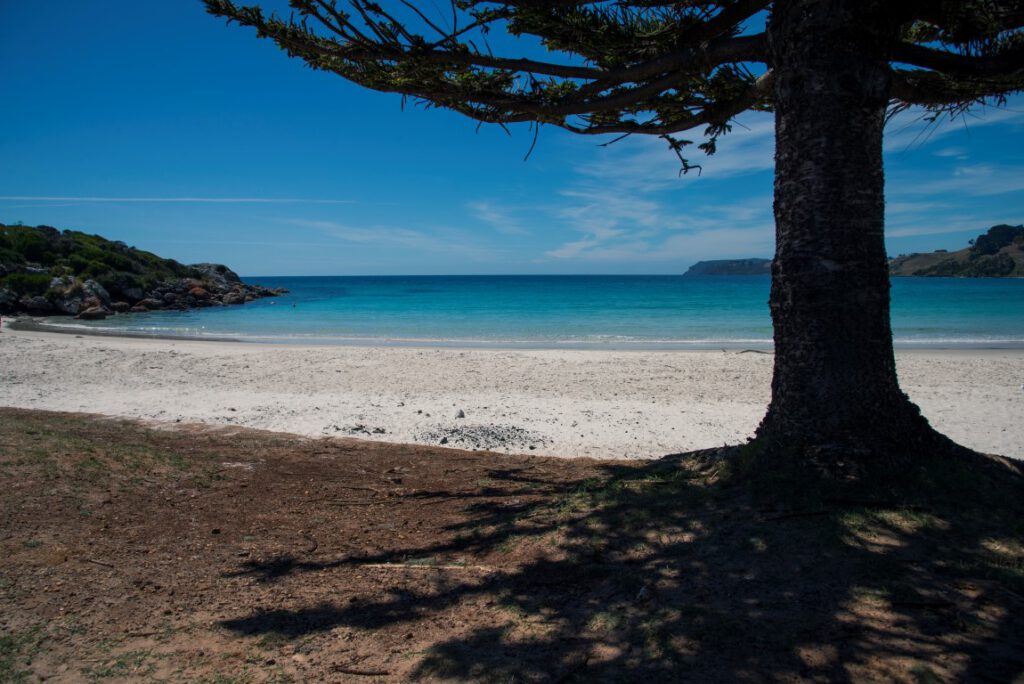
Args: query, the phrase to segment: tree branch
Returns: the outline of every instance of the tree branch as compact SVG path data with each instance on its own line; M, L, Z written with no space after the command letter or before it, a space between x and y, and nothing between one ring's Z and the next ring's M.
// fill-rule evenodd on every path
M747 89L733 100L719 103L715 106L703 109L700 113L684 120L664 123L625 121L581 127L568 124L554 124L576 133L590 135L600 135L614 133L643 134L664 136L682 132L702 126L720 126L726 124L734 117L746 110L760 103L766 103L770 98L774 77L772 72L768 71L760 77Z
M933 109L964 109L967 105L981 102L988 98L998 98L1011 93L1024 90L1024 74L1018 74L1007 77L985 78L955 78L936 72L894 69L892 73L891 96L900 102L909 105L918 105Z
M1024 72L1024 44L1015 46L996 54L979 56L965 55L939 50L911 43L901 42L893 50L893 61L912 65L955 76L1007 76Z

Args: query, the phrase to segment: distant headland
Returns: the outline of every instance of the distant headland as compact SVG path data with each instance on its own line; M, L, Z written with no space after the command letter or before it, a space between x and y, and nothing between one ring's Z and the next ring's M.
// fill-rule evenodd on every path
M1024 225L1015 226L1001 224L992 227L969 242L969 247L958 251L937 250L933 252L905 254L889 259L890 276L943 277L1024 277ZM699 261L683 275L690 276L725 275L771 275L771 260L762 258Z
M101 319L115 313L138 312L168 309L175 310L239 304L258 298L283 294L287 291L243 283L236 273L224 265L208 263L187 265L95 235L43 226L0 225L0 314L65 315L85 319Z
M940 250L928 253L917 253L902 255L889 260L890 272L892 276L1024 277L1024 225L1014 226L1000 223L969 242L969 247L955 252Z
M770 275L771 269L771 259L759 258L748 258L744 259L700 261L691 266L684 275L689 276L724 275L732 276L737 275Z

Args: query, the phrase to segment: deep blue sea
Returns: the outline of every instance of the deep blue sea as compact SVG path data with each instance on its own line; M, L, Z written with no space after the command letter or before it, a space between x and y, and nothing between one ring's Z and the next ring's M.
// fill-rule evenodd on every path
M128 333L240 339L246 341L345 344L373 343L544 348L629 348L644 349L766 347L771 345L771 326L768 308L769 278L765 276L414 276L416 277L245 277L246 282L290 289L290 294L237 306L188 311L122 315L93 323L54 318L50 323ZM1024 279L896 278L892 284L894 342L901 347L1024 347Z

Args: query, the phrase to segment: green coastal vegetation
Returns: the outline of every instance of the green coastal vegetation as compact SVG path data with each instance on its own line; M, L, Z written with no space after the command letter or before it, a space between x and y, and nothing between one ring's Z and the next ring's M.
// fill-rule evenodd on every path
M0 225L0 284L20 294L43 295L49 290L52 277L72 276L79 281L94 279L109 290L137 288L143 290L150 289L160 281L176 277L198 276L195 270L172 259L165 259L146 251L131 247L122 242L108 240L100 236L71 230L62 230L48 226Z
M928 253L916 253L899 256L890 260L890 274L894 276L946 276L969 277L1024 277L1024 225L1015 226L1001 224L992 227L971 241L968 247L954 252L939 250Z
M242 303L258 297L277 295L283 292L246 284L224 264L205 264L186 265L116 241L78 231L62 230L47 225L33 226L0 224L0 314L26 313L42 315L75 315L81 318L102 318L112 313L141 312L165 308L180 309Z
M968 247L954 252L939 249L932 252L904 254L889 259L890 276L945 277L1024 277L1024 225L1012 226L1005 223L993 226L970 241ZM746 258L742 259L700 261L689 268L685 275L690 276L723 275L771 275L771 260L763 258Z

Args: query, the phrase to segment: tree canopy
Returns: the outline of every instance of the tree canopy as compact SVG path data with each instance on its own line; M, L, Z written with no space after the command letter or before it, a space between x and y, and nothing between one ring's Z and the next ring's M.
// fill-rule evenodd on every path
M745 110L772 110L773 59L767 33L744 30L745 25L757 26L777 5L794 4L768 0L742 0L663 2L657 0L613 1L574 0L495 2L480 0L454 0L445 15L435 6L420 8L407 0L391 3L392 8L364 0L289 0L294 15L286 18L227 0L204 0L209 12L250 27L313 68L334 73L368 88L415 97L430 105L451 109L484 123L537 122L584 134L650 134L664 137L678 153L689 142L674 135L703 126L702 150L713 153L717 137L730 130L730 120ZM885 12L893 103L898 107L920 105L934 114L958 113L989 98L998 99L1024 86L1024 4L1018 0L922 0L888 3ZM539 52L528 42L502 55L493 50L489 36L498 31L517 37L532 37L548 50L541 58L520 56Z

